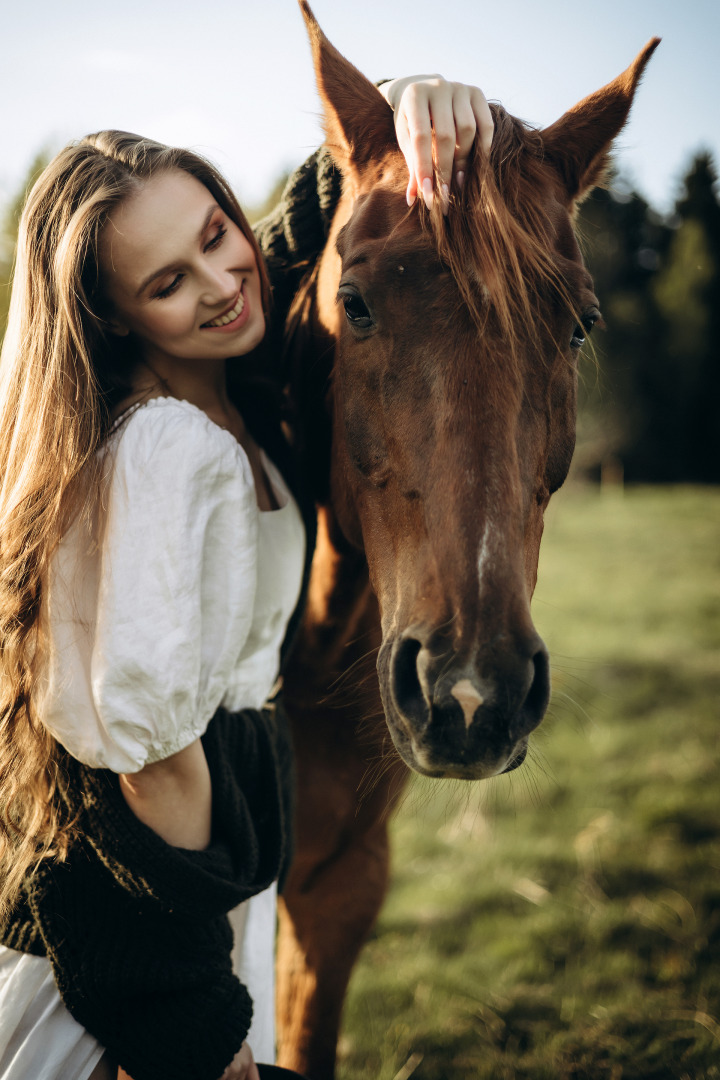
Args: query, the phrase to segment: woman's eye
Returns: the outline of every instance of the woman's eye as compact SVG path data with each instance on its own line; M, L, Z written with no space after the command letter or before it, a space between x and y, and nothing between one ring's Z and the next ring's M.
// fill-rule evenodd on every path
M183 276L182 274L177 274L170 284L166 288L155 294L155 299L164 299L170 296L178 288Z
M346 316L349 322L355 327L361 329L366 329L373 325L372 317L360 295L355 290L345 289L341 289L337 297L343 304Z
M220 246L223 239L227 233L227 228L223 226L220 226L215 234L205 247L205 251L212 250Z

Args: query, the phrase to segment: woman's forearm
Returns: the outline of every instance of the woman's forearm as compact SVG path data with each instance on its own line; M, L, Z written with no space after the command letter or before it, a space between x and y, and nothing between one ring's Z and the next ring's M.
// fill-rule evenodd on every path
M199 739L188 747L166 759L147 765L137 773L120 775L120 786L126 802L135 815L170 845L193 850L203 850L210 844L211 834L212 792L210 773L202 745Z

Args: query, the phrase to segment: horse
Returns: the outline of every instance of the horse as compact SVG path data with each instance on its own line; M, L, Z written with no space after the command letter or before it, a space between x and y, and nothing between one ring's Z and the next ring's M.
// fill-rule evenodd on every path
M329 43L304 0L300 0L313 54L328 147L344 186L323 255L301 289L287 323L287 352L296 418L292 433L317 503L317 542L302 633L284 682L297 756L296 856L281 901L278 961L279 1063L316 1080L332 1080L343 999L351 970L382 903L388 877L388 817L411 769L427 776L478 780L519 768L549 702L549 657L530 615L545 508L567 475L574 449L578 355L586 336L602 318L573 228L575 207L606 175L610 146L628 117L635 90L658 39L651 40L625 72L543 130L534 129L492 104L495 132L489 158L477 151L461 191L453 182L446 216L437 197L431 209L405 202L406 171L395 137L392 112L377 89Z

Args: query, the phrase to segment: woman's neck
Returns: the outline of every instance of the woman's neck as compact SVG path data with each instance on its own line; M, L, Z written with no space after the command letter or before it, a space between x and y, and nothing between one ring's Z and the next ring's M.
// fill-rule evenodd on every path
M153 358L140 363L133 374L131 396L126 400L125 407L135 401L154 396L168 396L189 401L218 422L223 422L237 413L230 400L227 388L226 361L211 362L207 361L188 363L178 360L164 363Z

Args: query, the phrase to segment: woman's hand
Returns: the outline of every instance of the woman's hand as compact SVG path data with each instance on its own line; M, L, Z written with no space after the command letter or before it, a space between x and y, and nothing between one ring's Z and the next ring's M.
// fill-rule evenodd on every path
M259 1073L257 1067L254 1062L252 1052L247 1042L244 1042L240 1049L222 1075L220 1080L259 1080Z
M380 91L394 110L398 143L408 165L409 177L407 192L408 205L412 205L419 193L429 208L433 203L433 161L440 177L443 209L447 208L451 180L454 173L457 186L462 186L471 148L476 137L483 152L489 153L495 125L483 92L479 88L461 83L447 81L440 75L417 75L391 81L380 86Z

